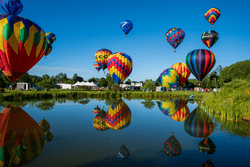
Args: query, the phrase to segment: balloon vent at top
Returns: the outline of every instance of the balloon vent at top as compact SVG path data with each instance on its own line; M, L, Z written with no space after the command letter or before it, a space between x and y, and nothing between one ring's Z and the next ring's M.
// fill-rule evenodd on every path
M19 0L2 0L0 1L1 5L1 6L6 13L9 14L14 15L18 15L20 12L21 14L21 12L23 8L22 2Z

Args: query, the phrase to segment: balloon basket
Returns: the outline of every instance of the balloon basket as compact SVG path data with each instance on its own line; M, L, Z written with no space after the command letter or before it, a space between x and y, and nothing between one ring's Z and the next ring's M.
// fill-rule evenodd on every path
M176 52L176 50L173 51Z

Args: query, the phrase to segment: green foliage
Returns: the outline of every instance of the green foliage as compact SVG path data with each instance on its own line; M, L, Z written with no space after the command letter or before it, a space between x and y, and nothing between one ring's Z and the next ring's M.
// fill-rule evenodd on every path
M38 86L44 88L48 89L53 88L54 88L54 84L53 83L50 79L45 79L47 80L43 80L37 83Z
M18 82L32 83L31 82L31 78L29 74L27 73L23 74L18 80Z
M113 80L113 79L109 73L107 73L106 76L107 85L108 87L112 87L115 83Z
M88 82L98 82L98 80L100 79L96 78L93 77L89 79Z
M104 77L100 78L100 80L98 81L98 85L102 87L104 87L108 86L108 83Z
M124 83L127 84L131 84L131 80L130 79L126 79L128 80Z
M152 79L147 80L149 79L145 80L145 83L143 88L149 90L156 89L156 85L155 84L152 80Z

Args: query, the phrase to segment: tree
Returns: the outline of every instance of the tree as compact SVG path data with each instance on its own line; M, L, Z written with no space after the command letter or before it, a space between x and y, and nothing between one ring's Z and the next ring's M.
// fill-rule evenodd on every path
M98 78L95 78L93 77L89 79L88 82L98 82Z
M114 83L113 78L109 75L111 74L106 74L106 78L107 84L108 87L112 87Z
M31 78L29 74L27 73L23 74L18 80L18 82L23 82L30 83L31 82Z
M42 76L43 81L44 79L47 80L45 79L50 79L50 76L46 74Z
M79 76L75 73L73 77L74 82L81 82L85 80L83 78Z
M127 84L131 85L129 84L131 84L131 80L130 79L126 79L128 80L124 83Z
M54 88L54 83L51 83L53 82L49 79L45 80L43 80L37 83L38 86L41 87L48 89L53 88Z
M108 83L104 77L103 77L98 81L98 85L102 87L106 87L108 84Z
M153 79L148 79L150 80L145 80L145 83L143 88L149 90L155 89L156 87L155 83L151 80Z

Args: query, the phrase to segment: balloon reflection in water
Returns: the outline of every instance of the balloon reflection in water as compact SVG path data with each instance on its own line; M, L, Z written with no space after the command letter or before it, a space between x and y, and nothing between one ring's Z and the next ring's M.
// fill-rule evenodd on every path
M208 114L201 110L201 109L198 105L197 107L187 118L184 123L184 128L186 132L190 135L194 137L201 138L206 137L212 134L214 130L214 125L211 119Z
M129 108L124 101L120 100L116 101L113 101L107 112L106 117L106 125L110 128L114 129L115 130L121 130L129 126L131 121L131 112Z
M186 104L183 100L179 100L178 104L178 108L176 113L172 116L169 116L175 121L185 121L185 119L189 116L190 112Z
M159 108L162 113L166 115L171 116L175 114L177 112L178 108L178 100L174 99L176 100L168 99L170 100L160 101L162 102L157 102Z
M105 121L106 113L104 110L101 110L94 119L93 124L94 128L100 131L105 131L109 129L110 128L106 125Z
M210 160L209 158L204 164L203 163L201 167L215 167L215 166Z
M212 154L216 151L216 147L212 140L208 137L205 138L200 142L198 147L199 147L200 152L207 154Z
M49 131L50 127L50 125L44 118L43 116L42 122L41 120L39 124L39 125L42 130L44 134L48 131Z
M172 131L172 136L165 141L167 142L164 142L163 146L163 150L167 155L172 156L177 156L181 153L182 149L181 145L178 140L177 140L174 136Z
M8 104L5 109L1 113L2 119L0 125L0 153L1 157L0 162L1 166L22 166L27 164L39 156L43 149L45 141L42 129L39 127L38 123L21 108L16 106L15 107Z
M94 116L98 116L96 115L102 110L98 107L100 106L96 106L93 111L92 111Z
M124 144L123 142L123 144L120 148L117 153L118 158L125 159L127 159L128 158L130 153L126 146Z
M53 134L49 131L47 131L44 135L45 139L45 143L51 142L53 139Z

